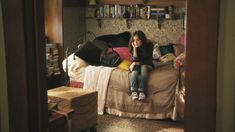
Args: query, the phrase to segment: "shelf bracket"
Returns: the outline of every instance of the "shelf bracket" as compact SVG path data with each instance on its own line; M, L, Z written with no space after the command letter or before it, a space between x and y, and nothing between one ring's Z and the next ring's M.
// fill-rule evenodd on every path
M157 19L158 24L157 22L158 28L159 29L161 29L163 21L163 19Z
M131 27L131 19L128 19L127 17L126 22L126 26L129 30Z
M102 26L102 19L97 18L97 24L100 29Z

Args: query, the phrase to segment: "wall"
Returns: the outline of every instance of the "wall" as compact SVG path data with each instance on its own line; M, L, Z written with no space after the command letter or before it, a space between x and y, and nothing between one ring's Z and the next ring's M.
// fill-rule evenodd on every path
M235 7L234 9L235 1L233 0L222 0L221 3L220 10L221 8L220 15L220 22L219 43L218 68L218 76L217 81L218 79L217 88L217 121L216 125L217 127L217 132L234 132L235 130L234 126L235 122L235 69L234 71L235 65L235 58L234 60L235 52L234 53L235 45L234 46L235 39L235 32L234 28L235 18L235 13L234 15Z
M97 36L108 34L115 34L126 31L134 32L136 30L143 30L146 34L148 38L149 39L159 43L160 44L174 43L178 43L179 37L184 31L183 26L184 21L183 19L173 20L169 20L163 21L161 25L161 29L158 28L158 24L157 20L144 20L146 19L131 20L131 27L129 30L126 25L126 20L122 19L108 19L102 20L102 28L98 27L97 22L97 20L93 18L89 18L85 19L87 15L88 14L92 14L88 11L90 10L85 10L85 8L79 7L74 8L68 7L64 7L63 10L63 21L64 47L65 45L64 51L68 47L74 51L77 45L81 38L79 36L85 32L86 31L92 31ZM175 11L178 13L182 13L186 9L182 8L180 8ZM92 40L92 36L88 36L87 38Z
M107 34L116 34L121 32L128 31L133 32L137 30L141 30L144 31L148 39L152 40L159 43L159 44L174 43L178 43L178 41L180 34L184 32L183 25L183 19L175 20L167 20L162 23L161 28L161 29L158 28L158 24L157 20L147 20L143 19L139 20L131 20L131 27L129 30L126 25L126 20L122 19L106 19L102 20L102 27L100 28L98 27L96 19L87 19L87 31L92 31L94 32L96 36Z
M8 103L7 88L6 65L5 54L4 37L3 30L2 9L1 0L0 3L0 73L1 77L0 82L0 132L8 132L9 130L9 126L8 121L9 123L8 110Z
M85 13L85 8L79 7L64 7L63 10L63 26L64 45L64 49L65 51L68 47L70 52L75 51L76 48L79 43L80 39L81 39L79 36L84 33L86 32L86 28Z
M102 28L98 27L97 20L93 18L87 18L86 27L87 31L91 31L95 33L96 37L97 36L108 34L116 34L121 32L128 31L132 32L132 33L137 30L141 30L144 31L148 39L163 45L169 43L178 43L179 37L184 31L184 19L172 20L166 20L162 22L161 27L160 29L158 26L158 21L153 19L149 20L143 19L132 19L130 23L131 24L129 29L127 28L126 21L125 19L117 19L119 18L111 19L113 18L107 19L102 19L102 23L101 27ZM185 13L185 8L176 8L175 11L176 14L181 14ZM87 16L92 16L93 12L92 8L87 8Z

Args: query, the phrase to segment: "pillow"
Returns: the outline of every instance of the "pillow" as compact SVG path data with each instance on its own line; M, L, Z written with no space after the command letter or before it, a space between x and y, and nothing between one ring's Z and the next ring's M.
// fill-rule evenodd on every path
M117 38L115 39L110 41L109 44L110 46L115 47L128 47L129 43L129 41L125 40L126 39L119 37L121 38Z
M73 53L70 55L62 61L63 70L66 72L66 68L70 69L73 68L74 70L79 69L79 68L88 66L88 64L82 59L74 55L74 53Z
M95 40L100 40L108 43L114 39L115 37L115 35L113 34L109 34L111 35L104 35L96 37Z
M176 57L175 56L173 53L168 53L166 54L160 58L160 61L164 63L171 62L169 61L174 61Z
M157 45L156 43L153 48L153 55L152 56L153 60L157 60L161 57L161 53L159 47L158 43Z
M174 51L173 44L168 44L170 45L163 45L159 46L160 51L162 56L163 56L169 53L173 53L174 55Z
M129 41L131 36L130 32L121 32L123 33L116 34L112 34L99 36L95 38L95 40L99 40L103 41L107 43L113 47L128 47Z
M179 43L182 45L186 45L186 37L184 32L183 35L182 33L179 39Z
M131 61L127 60L123 60L118 66L118 68L125 70L129 70L130 64L131 66Z
M108 46L107 42L100 40L93 40L92 43L93 44L97 47L101 49L103 51L107 51L109 46Z
M131 60L131 55L130 51L128 47L115 47L117 48L113 48L114 52L115 51L119 54L121 59L124 60L132 61ZM111 48L110 48L109 47L109 51L113 50Z
M179 56L180 54L184 52L184 45L179 44L175 44L174 46L173 44L174 52L175 56Z
M78 49L75 54L75 55L79 57L88 63L88 64L93 65L100 65L100 55L102 52L102 50L89 41L86 42L80 45Z

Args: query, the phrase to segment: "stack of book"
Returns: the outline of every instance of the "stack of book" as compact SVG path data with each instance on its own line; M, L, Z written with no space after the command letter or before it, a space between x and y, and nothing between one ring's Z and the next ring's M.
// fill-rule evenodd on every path
M165 18L166 12L165 8L156 7L152 7L148 6L148 18L155 19L165 19L166 17Z
M100 5L97 9L95 15L96 17L111 18L124 18L122 17L127 18L146 18L146 16L144 15L140 15L142 14L146 14L146 10L145 7L142 7L138 5Z
M61 72L59 66L59 51L58 46L57 44L47 43L46 46L46 59L47 75L49 76L53 75L57 75L61 74Z
M94 14L93 16L101 18L133 18L150 19L172 19L174 14L174 6L162 7L151 6L137 5L99 5L96 9ZM90 15L88 14L89 17L92 16L92 12Z

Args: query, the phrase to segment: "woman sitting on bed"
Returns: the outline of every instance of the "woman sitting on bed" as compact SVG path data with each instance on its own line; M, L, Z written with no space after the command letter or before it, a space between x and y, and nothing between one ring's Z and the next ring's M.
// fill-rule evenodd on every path
M132 55L132 61L133 61L129 68L130 68L131 74L130 85L131 83L131 92L132 92L131 96L133 100L144 100L146 97L147 86L149 71L153 68L152 57L153 46L152 44L147 42L147 40L146 35L142 32L144 31L137 31L135 32L134 32L131 38L129 45ZM140 76L140 80L138 81L139 76Z

